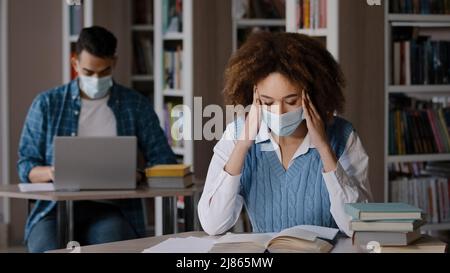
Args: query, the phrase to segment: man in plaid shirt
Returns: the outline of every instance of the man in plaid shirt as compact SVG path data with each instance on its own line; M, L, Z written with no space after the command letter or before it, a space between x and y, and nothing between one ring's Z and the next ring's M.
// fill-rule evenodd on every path
M72 59L72 64L80 77L67 84L39 94L33 102L27 116L23 129L19 146L19 160L17 166L21 183L48 183L54 180L53 141L55 136L137 136L138 146L148 165L177 163L175 157L160 126L158 118L147 98L114 82L111 75L117 60L116 54L117 40L113 34L101 27L83 28L76 45L77 56ZM95 244L137 238L145 235L145 228L141 200L125 200L101 202L86 201L74 202L75 239L83 245ZM27 220L25 231L25 239L30 252L44 252L58 247L56 235L56 202L37 201Z

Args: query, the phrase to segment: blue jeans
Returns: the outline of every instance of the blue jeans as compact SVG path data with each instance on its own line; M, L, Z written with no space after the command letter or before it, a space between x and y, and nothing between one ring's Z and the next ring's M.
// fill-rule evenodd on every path
M118 207L111 204L87 201L74 202L74 240L80 243L81 246L133 239L138 237L136 232L121 212ZM32 253L39 253L59 248L57 234L57 229L56 208L50 214L45 217L34 226L31 231L27 243L28 251Z

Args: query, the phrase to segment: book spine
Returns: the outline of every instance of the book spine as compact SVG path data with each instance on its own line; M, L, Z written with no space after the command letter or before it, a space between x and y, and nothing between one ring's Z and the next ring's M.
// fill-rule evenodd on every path
M345 204L344 209L347 215L351 216L353 220L359 220L360 218L360 210L356 208L349 204Z

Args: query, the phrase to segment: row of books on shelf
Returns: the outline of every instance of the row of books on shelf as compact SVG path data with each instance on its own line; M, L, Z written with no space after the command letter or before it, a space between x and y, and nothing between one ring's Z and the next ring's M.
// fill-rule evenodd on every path
M449 179L444 177L424 176L420 177L414 177L410 178L406 177L400 178L390 181L391 185L390 190L391 201L396 202L401 202L413 205L422 209L425 213L425 220L430 223L441 223L450 222Z
M399 40L394 40L393 47L393 83L396 85L405 85L450 84L450 41L442 41L432 40L431 37L425 36L412 37L408 34L405 39ZM402 28L398 31L404 31L406 28ZM410 34L410 31L405 32Z
M183 131L183 113L181 108L177 107L175 102L169 102L171 101L165 103L163 107L164 123L164 127L169 145L173 148L184 148L184 142L182 138Z
M430 100L423 100L407 96L401 93L389 95L389 136L388 145L390 155L420 154L443 153L450 153L450 139L449 135L450 121L450 109L448 105L446 97L435 97Z
M133 0L132 4L133 8L133 23L139 25L149 25L153 24L153 0Z
M420 154L443 153L450 153L450 138L449 134L450 126L450 108L441 108L439 109L430 109L416 110L410 109L390 111L389 116L389 155Z
M163 29L163 33L175 32L175 33L179 32L183 32L183 0L166 0L162 2L163 6L162 9L163 10L162 15Z
M399 13L420 14L450 14L450 0L390 0L390 13Z
M450 178L450 161L442 161L436 162L430 161L432 162L397 162L389 164L389 169L390 181L399 177L417 177L430 176L439 177Z
M164 54L163 60L164 78L164 89L174 89L178 90L182 88L182 70L183 52L181 46L179 46L174 50L165 49Z
M447 249L447 244L437 239L430 236L421 234L420 228L425 224L423 210L416 206L403 202L395 203L351 203L345 204L345 211L352 219L350 223L350 228L353 232L353 244L361 246L365 249L372 249L373 252L382 253L410 253L414 252L423 253L445 253Z
M152 75L154 70L153 49L153 44L150 36L144 33L135 33L133 36L133 48L134 52L133 61L133 66L134 74L141 75Z
M285 19L285 10L286 0L236 0L235 14L236 18L241 19L241 18L256 19Z
M327 28L327 0L299 0L298 3L297 16L298 20L297 21L297 25L298 29L312 29Z

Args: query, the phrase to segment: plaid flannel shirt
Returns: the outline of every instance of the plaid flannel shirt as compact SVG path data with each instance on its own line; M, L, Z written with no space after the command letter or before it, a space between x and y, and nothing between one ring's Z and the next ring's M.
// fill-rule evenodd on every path
M55 136L77 136L78 121L81 105L80 92L77 79L67 84L39 94L34 100L28 113L21 136L19 147L19 159L17 165L19 177L22 183L30 183L28 176L31 170L37 166L53 166L53 141ZM176 163L176 158L169 145L164 132L160 126L158 118L148 99L137 92L126 88L115 83L111 89L108 105L112 110L116 119L118 136L136 136L138 140L138 146L145 158L147 166ZM145 228L141 200L134 199L130 200L120 200L114 201L120 208L139 236L145 236ZM27 220L25 231L25 241L27 239L32 227L55 207L56 202L42 201L37 201Z

